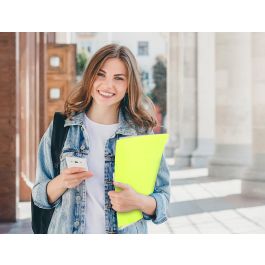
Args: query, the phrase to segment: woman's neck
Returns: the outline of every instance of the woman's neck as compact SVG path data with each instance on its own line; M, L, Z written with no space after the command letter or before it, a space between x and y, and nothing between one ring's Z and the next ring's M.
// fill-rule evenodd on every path
M95 104L92 104L86 114L90 120L91 120L98 123L108 125L118 123L118 117L119 111L118 113L118 108L111 106L113 107L105 107L99 106Z

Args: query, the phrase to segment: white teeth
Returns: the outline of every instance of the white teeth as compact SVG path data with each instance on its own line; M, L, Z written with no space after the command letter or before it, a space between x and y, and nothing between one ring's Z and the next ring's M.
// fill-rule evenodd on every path
M106 92L100 91L99 92L100 94L104 96L110 97L114 95L114 94Z

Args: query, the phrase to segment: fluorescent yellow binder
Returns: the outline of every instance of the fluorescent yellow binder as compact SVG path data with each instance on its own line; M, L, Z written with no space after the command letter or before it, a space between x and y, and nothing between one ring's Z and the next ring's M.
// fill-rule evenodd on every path
M146 195L153 193L158 172L164 148L169 136L168 134L153 134L151 135L146 135L126 137L117 140L116 147L114 177L115 181L128 184L137 192ZM117 212L118 227L121 228L129 225L143 218L142 212L138 210L123 213ZM115 188L115 191L119 191L119 188Z

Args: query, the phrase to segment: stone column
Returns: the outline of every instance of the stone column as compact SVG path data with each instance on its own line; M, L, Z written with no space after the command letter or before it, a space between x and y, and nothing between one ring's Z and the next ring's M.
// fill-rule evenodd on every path
M183 49L182 54L183 57L182 61L183 69L180 74L180 78L184 78L180 83L179 100L178 100L180 111L180 122L179 126L180 134L180 144L179 148L175 150L175 168L181 168L190 166L191 162L191 156L196 147L196 139L197 131L196 127L197 117L197 100L196 96L197 78L197 33L183 33Z
M209 175L225 178L243 178L246 168L249 164L251 159L251 33L216 33L216 142L215 153L209 164Z
M215 33L203 33L198 33L198 55L197 59L198 61L197 65L198 81L197 83L198 89L198 140L197 149L192 153L192 157L191 162L192 167L208 167L208 159L213 155L214 149L215 125Z
M198 55L197 59L198 61L197 66L198 80L197 84L198 88L198 108L197 112L198 122L198 135L197 148L192 154L192 159L191 163L192 167L208 167L208 159L213 155L214 151L215 125L215 33L198 33Z
M173 33L169 33L168 50L167 69L167 113L166 117L167 121L167 131L169 134L169 140L165 150L166 157L174 157L174 151L179 144L179 95L180 85L182 80L183 58L183 48L182 44L183 40L183 33L171 32Z
M252 152L252 163L246 173L245 178L242 182L242 194L249 196L265 198L265 49L264 51L265 43L265 33L252 33L252 63L253 67L252 76L253 76L252 80L252 125L253 123L252 132L253 147Z

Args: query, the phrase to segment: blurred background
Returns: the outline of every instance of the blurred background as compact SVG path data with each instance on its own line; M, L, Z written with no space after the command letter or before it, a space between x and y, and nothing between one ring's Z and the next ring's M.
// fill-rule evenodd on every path
M170 136L165 152L171 175L171 200L168 214L170 219L161 225L148 224L150 233L265 233L265 33L145 32L124 33L120 32L46 32L14 33L0 33L0 141L1 145L0 160L0 233L31 233L30 224L30 194L35 179L36 157L39 142L53 116L54 112L63 110L64 102L73 86L79 81L90 58L103 45L114 42L126 46L132 50L137 59L145 94L154 101L159 122L155 129L156 133L168 132Z

